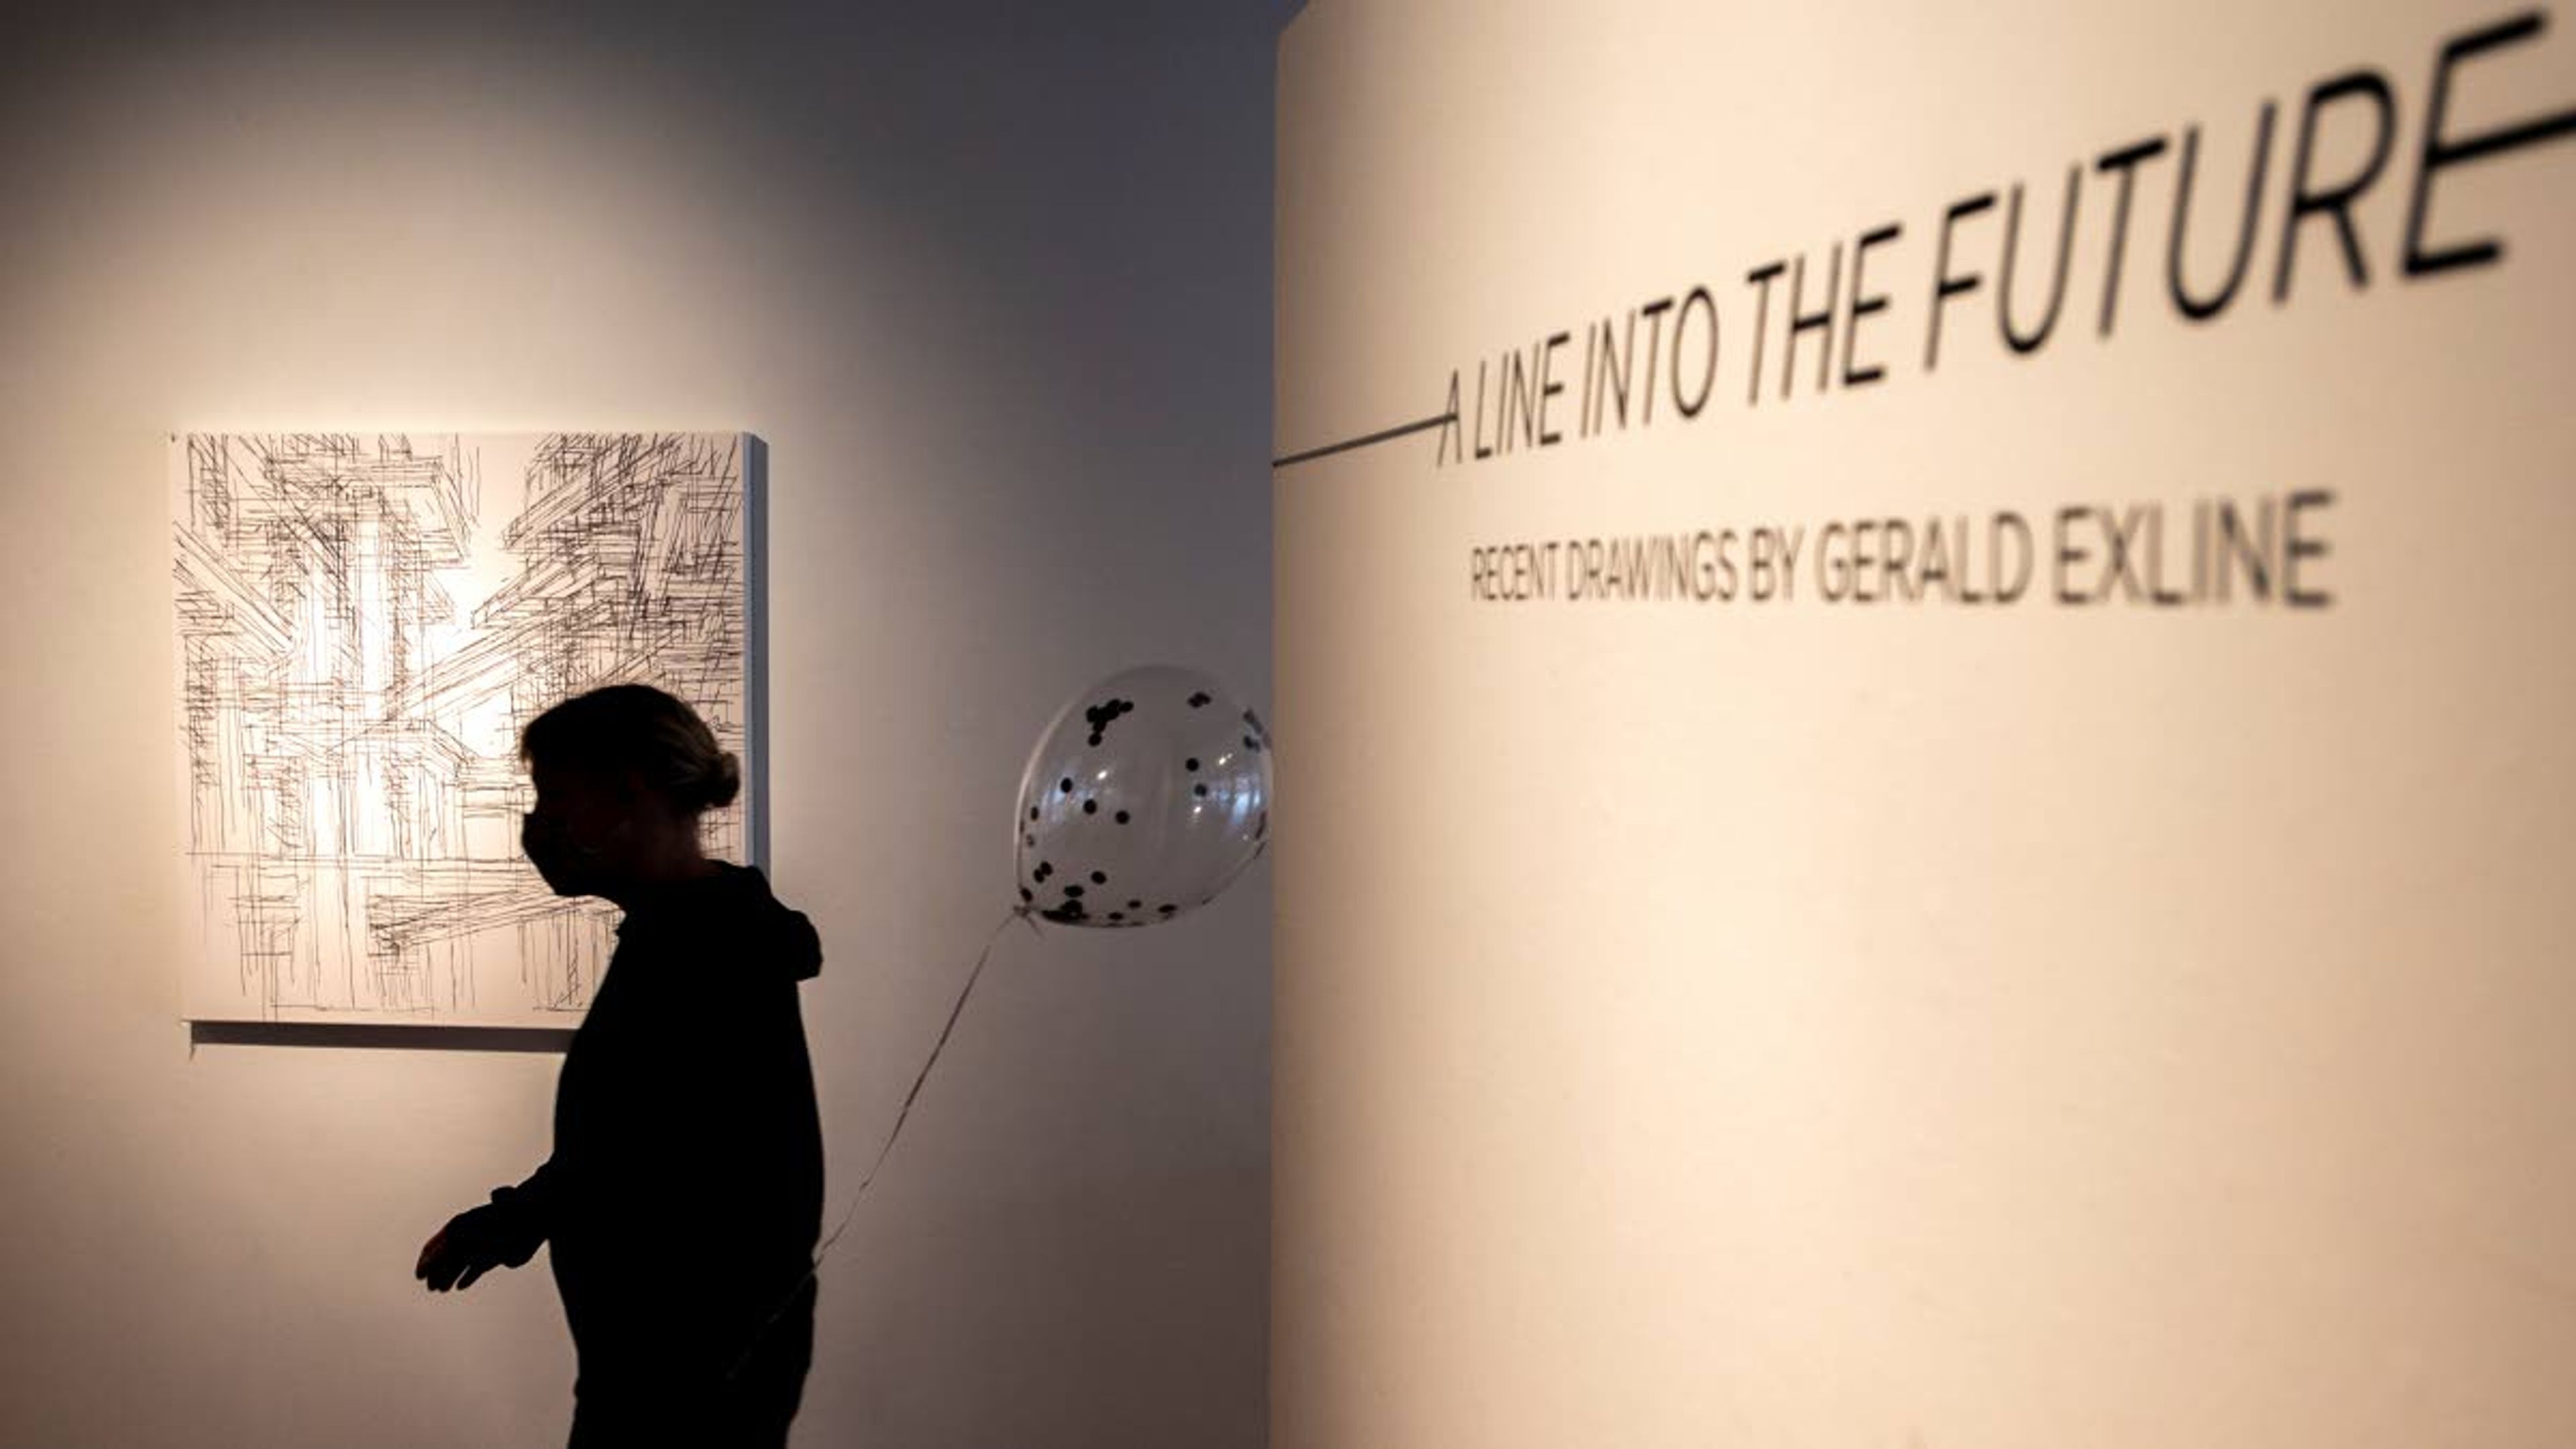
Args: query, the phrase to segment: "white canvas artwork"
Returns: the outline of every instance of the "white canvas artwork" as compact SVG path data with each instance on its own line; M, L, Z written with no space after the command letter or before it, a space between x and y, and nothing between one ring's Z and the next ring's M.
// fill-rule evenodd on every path
M616 912L604 902L554 897L521 854L518 826L533 796L516 749L523 725L556 701L609 682L650 682L689 702L745 765L742 799L705 817L707 850L737 862L757 859L757 734L756 442L743 434L311 434L190 434L170 442L178 758L185 811L179 861L188 897L183 1015L192 1020L573 1027L607 966Z

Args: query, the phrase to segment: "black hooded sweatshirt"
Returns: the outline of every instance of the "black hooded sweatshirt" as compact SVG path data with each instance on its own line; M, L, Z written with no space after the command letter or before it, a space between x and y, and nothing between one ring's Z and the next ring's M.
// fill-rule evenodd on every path
M559 1070L552 1157L523 1183L493 1191L526 1231L552 1242L551 1264L578 1356L576 1395L587 1398L658 1392L720 1378L751 1349L746 1378L803 1377L804 1363L776 1364L777 1354L809 1352L813 1295L802 1286L820 1230L824 1152L797 986L820 972L819 936L806 916L777 902L760 870L719 862L715 873L677 885L626 912L608 968ZM791 1306L763 1328L784 1299Z

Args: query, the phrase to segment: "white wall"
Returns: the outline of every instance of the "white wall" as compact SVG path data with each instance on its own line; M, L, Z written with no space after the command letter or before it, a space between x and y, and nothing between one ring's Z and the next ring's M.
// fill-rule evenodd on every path
M1277 422L1283 453L1438 413L1450 373L1495 357L1707 283L1724 322L1714 401L1702 415L1577 436L1578 342L1563 351L1562 443L1446 466L1429 431L1278 473L1273 1444L1586 1449L2557 1449L2576 1442L2576 891L2572 538L2576 536L2576 136L2447 169L2429 236L2505 238L2498 263L2406 279L2396 266L2440 48L2514 10L2470 3L1710 3L1706 0L1318 0L1282 41ZM1472 547L1732 527L2125 505L2328 489L2313 572L2331 607L1824 602L1809 553L1795 602L1483 602L1471 590ZM2160 134L2169 150L2138 182L2116 334L2098 337L2111 190L2091 171L2061 335L2026 357L1997 340L1999 203L1959 241L1987 288L1951 307L1937 373L1922 368L1941 217L1952 200L2027 181L2037 237L2053 237L2066 165ZM2308 88L2359 65L2385 72L2399 108L2385 173L2354 209L2372 281L2346 284L2325 220L2305 233L2293 299L2273 305L2275 241ZM1892 301L1863 334L1886 379L1857 386L1778 392L1785 297L1771 297L1762 405L1746 404L1757 267L1804 253L1811 307L1831 244L1898 221L1866 275ZM2178 317L2163 278L2181 127L2205 128L2189 262L2204 289L2224 272L2259 102L2281 104L2248 294L2212 322ZM2543 33L2461 62L2443 127L2454 138L2576 108L2576 17L2556 5ZM2347 109L2320 129L2318 178L2358 172L2367 128Z
M840 1212L978 943L1009 898L1007 819L1023 753L1061 697L1108 668L1156 657L1207 664L1267 701L1269 86L1279 6L929 7L865 16L734 8L689 20L613 5L524 16L516 7L78 9L13 37L0 86L0 434L5 436L8 870L0 874L0 1444L541 1444L563 1432L574 1364L544 1263L436 1297L409 1277L422 1238L545 1153L554 1053L201 1043L176 1018L178 911L148 887L173 838L163 434L197 427L746 428L771 447L775 883L819 920L829 961L805 997ZM802 1443L1255 1444L1263 1438L1269 882L1261 871L1209 910L1153 932L1008 938L899 1154L826 1266Z

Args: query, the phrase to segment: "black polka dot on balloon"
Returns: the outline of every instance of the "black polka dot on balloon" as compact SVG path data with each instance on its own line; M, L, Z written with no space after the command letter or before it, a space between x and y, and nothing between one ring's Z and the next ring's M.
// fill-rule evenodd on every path
M1253 735L1247 734L1243 737L1243 743L1246 748L1257 753L1261 747Z
M1091 872L1089 878L1093 884L1105 884L1108 878L1105 872L1096 870Z
M1019 896L1024 903L1033 901L1034 897L1034 892L1030 889L1022 886L1019 890Z
M1070 884L1063 888L1066 897L1079 899L1084 893L1084 887L1078 884Z
M1133 702L1125 699L1113 699L1085 709L1085 718L1090 727L1088 742L1091 747L1098 748L1103 742L1106 730L1122 715L1135 709Z
M1200 768L1200 760L1196 757L1190 757L1185 760L1185 768L1190 771L1195 772Z
M1039 807L1031 806L1028 813L1028 818L1032 821L1036 821L1040 815Z
M1069 776L1060 780L1059 786L1060 792L1069 794L1073 787L1073 783Z
M1178 909L1176 905L1166 903L1159 906L1158 911L1159 913L1167 916L1175 913Z
M1121 824L1129 823L1131 817L1129 812L1125 810L1120 810L1115 813L1114 818L1115 822Z
M1086 799L1082 804L1082 810L1085 815L1095 814L1098 808L1096 800Z
M1117 911L1113 910L1108 915L1108 919L1114 922L1123 922L1125 916L1123 911Z
M1141 910L1143 906L1143 902L1139 899L1132 899L1127 902L1128 909L1133 910Z
M1205 783L1201 783L1194 786L1193 792L1196 797L1203 798L1207 797L1209 792L1208 787Z
M1204 692L1195 692L1186 700L1190 707L1194 709L1202 707L1211 701L1211 696Z

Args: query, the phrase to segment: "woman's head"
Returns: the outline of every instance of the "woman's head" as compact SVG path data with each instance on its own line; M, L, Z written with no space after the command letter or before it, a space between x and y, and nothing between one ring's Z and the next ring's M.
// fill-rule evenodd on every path
M740 788L739 760L719 746L710 728L688 705L664 691L638 683L596 689L555 705L527 724L520 749L536 787L536 804L523 823L523 845L531 861L557 894L620 897L631 887L684 872L698 863L697 823L701 812L732 803Z

